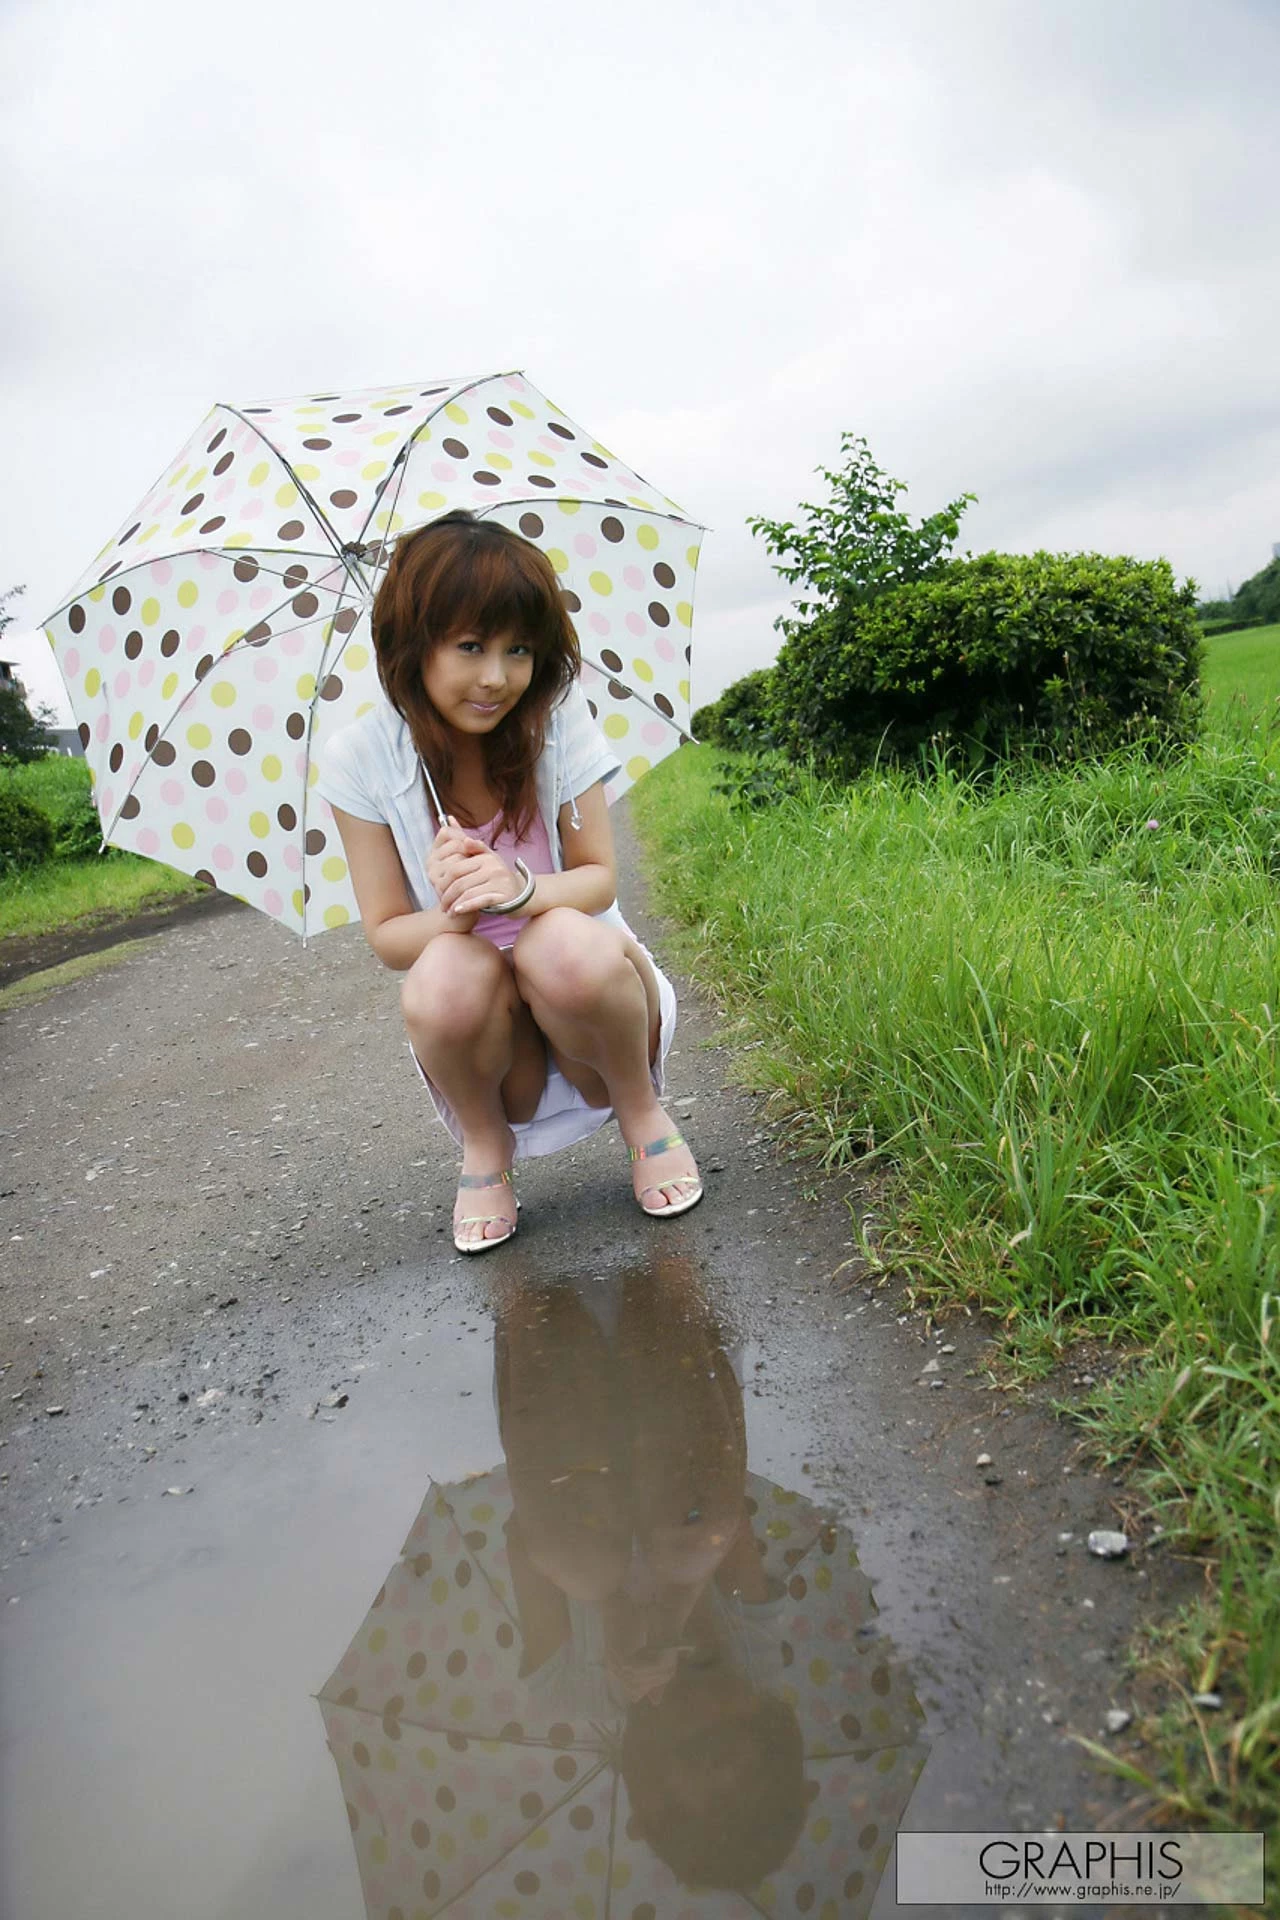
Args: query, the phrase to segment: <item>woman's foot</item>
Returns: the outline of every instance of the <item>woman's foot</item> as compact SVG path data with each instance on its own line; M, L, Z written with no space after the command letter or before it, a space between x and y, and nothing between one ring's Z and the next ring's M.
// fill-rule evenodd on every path
M643 1211L657 1217L672 1217L688 1211L702 1198L703 1189L694 1155L661 1107L655 1109L647 1124L637 1129L638 1137L634 1144L629 1142L634 1194Z
M489 1250L514 1236L517 1223L517 1202L509 1164L515 1141L508 1131L506 1142L484 1145L467 1141L453 1217L454 1243L459 1252L471 1253ZM508 1164L495 1166L500 1160Z

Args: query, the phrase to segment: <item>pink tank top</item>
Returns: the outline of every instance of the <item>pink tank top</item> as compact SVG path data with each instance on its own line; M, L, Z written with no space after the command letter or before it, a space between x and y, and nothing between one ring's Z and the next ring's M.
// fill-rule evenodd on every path
M519 856L532 874L551 874L554 869L546 828L540 813L536 813L526 838L518 840L511 830L493 837L500 814L487 822L468 830L492 848L514 872L514 859ZM526 923L526 916L483 915L476 921L473 931L500 949L510 948Z

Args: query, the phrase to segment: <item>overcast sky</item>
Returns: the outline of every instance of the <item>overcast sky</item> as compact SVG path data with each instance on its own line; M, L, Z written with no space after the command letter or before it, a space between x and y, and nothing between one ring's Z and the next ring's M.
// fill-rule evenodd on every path
M51 611L216 400L255 400L516 367L622 457L709 526L695 616L695 702L774 655L773 619L788 599L744 517L790 514L848 429L864 435L919 517L965 489L980 495L964 524L961 549L1086 548L1159 556L1215 594L1257 570L1280 539L1280 5L1274 0L698 0L454 6L419 0L342 7L333 0L223 0L198 15L152 0L0 0L0 145L4 154L0 587L24 581L23 630ZM39 697L60 688L45 641L11 629L3 644Z

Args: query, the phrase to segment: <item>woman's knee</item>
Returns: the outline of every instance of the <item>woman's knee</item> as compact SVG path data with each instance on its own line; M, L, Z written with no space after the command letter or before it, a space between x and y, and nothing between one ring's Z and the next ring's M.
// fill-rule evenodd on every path
M435 1034L461 1039L482 1029L500 1006L509 1005L512 997L511 975L499 952L489 943L466 934L438 934L408 972L401 988L401 1008L406 1025L414 1035Z
M528 988L545 1001L569 1008L579 1008L611 993L634 972L613 930L575 909L562 907L551 909L528 923L517 939L513 952L514 971L522 993Z

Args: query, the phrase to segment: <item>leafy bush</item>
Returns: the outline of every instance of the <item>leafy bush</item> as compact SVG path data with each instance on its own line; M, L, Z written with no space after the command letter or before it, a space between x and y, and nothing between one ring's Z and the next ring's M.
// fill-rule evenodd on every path
M8 874L49 859L54 850L55 834L53 824L45 813L31 802L6 788L0 787L0 874Z
M1199 682L1202 646L1194 614L1194 582L1177 588L1168 562L1042 553L1029 556L990 554L945 564L926 578L888 589L870 601L832 606L786 640L772 675L773 731L782 748L811 755L821 771L847 778L876 761L911 762L931 750L954 751L972 766L1027 755L1068 759L1099 755L1136 739L1174 745L1195 737L1201 713Z
M726 689L717 701L698 709L692 716L691 729L695 738L701 742L733 750L764 750L774 745L771 728L772 668L765 668L749 673Z
M54 857L58 859L76 859L99 855L102 843L102 825L89 791L74 794L55 822ZM117 851L109 848L108 856Z

